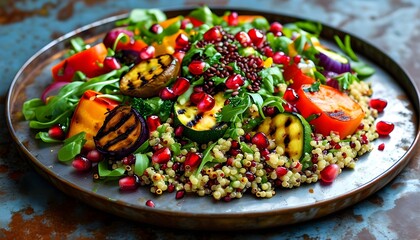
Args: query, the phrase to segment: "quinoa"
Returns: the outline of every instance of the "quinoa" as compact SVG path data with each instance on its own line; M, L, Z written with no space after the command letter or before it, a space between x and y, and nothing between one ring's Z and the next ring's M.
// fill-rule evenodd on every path
M210 153L217 162L205 165L201 171L197 173L182 168L182 164L185 160L188 151L184 150L171 161L165 164L155 164L145 170L146 174L140 178L141 185L149 186L152 193L160 194L171 190L170 185L175 186L175 191L182 191L199 196L210 196L217 200L229 201L236 198L241 198L247 191L258 198L271 198L282 189L295 188L305 184L317 183L321 179L320 172L331 164L337 164L341 169L348 168L354 168L359 157L372 150L372 141L379 137L374 128L374 122L377 115L377 111L369 107L369 98L372 92L369 84L362 82L355 82L350 87L349 95L361 105L366 114L359 129L352 135L344 139L333 133L326 137L319 134L313 134L311 143L312 149L311 160L313 164L309 169L301 170L296 168L299 163L291 161L283 155L283 149L272 142L271 147L276 150L271 152L267 159L262 158L259 148L251 143L247 143L254 153L240 153L233 157L229 152L232 147L233 139L219 139ZM175 142L174 130L169 123L165 123L159 128L165 128L165 132L159 132L159 129L150 134L149 143L151 147L158 147L169 146ZM206 150L207 145L197 146L188 150L192 152L201 152ZM275 170L279 167L283 167L288 171L280 177ZM130 170L127 174L133 174ZM121 163L117 162L114 167Z

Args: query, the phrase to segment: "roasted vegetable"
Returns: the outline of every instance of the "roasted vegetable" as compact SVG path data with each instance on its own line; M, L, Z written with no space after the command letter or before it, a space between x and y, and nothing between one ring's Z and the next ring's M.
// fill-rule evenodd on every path
M120 157L125 156L135 151L140 145L146 141L149 135L149 132L146 126L144 118L133 108L131 106L121 105L109 112L102 126L94 138L96 148L103 154L117 158Z
M365 115L364 111L359 104L346 94L332 87L320 84L318 89L314 88L314 86L309 84L304 84L295 92L298 94L298 98L296 102L296 107L304 118L315 117L310 123L315 126L314 127L315 132L323 134L325 136L329 136L332 131L340 135L341 140L342 139L352 134L356 131Z
M76 71L80 71L84 73L87 77L95 77L104 74L109 70L102 66L102 64L107 55L107 49L102 42L87 49L77 53L67 58L56 65L52 67L52 74L54 81L64 81L68 82L72 81L74 75Z
M165 54L148 60L144 60L131 68L120 80L120 89L122 93L129 96L146 98L158 95L159 91L169 84L178 74L180 68L180 64L176 58L169 54Z
M278 114L272 118L268 116L259 127L258 131L265 133L268 137L275 140L276 144L284 149L284 155L288 157L293 160L299 160L304 157L305 153L310 153L312 148L310 144L312 138L311 137L312 130L309 124L301 115L293 113L284 112Z
M69 138L81 132L86 132L86 142L83 147L88 150L92 150L95 146L93 138L97 133L106 117L106 113L110 111L120 104L117 101L103 97L96 97L102 93L91 90L87 90L82 96L78 104L72 117L67 138Z
M216 114L223 108L225 100L222 93L218 93L220 94L215 95L215 106L209 111L202 112L198 110L197 106L188 101L185 104L175 103L174 108L175 116L175 125L182 125L184 128L183 132L183 136L188 138L199 143L206 143L210 141L214 141L223 136L228 126L224 123L220 123L216 121Z

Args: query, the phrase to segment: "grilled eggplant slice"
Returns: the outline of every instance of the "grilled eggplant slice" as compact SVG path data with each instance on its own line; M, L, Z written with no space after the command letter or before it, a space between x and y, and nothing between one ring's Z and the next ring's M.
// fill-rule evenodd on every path
M309 124L301 115L294 113L283 112L278 114L272 118L270 117L265 118L265 119L259 127L258 131L265 133L270 138L275 140L276 144L282 147L286 156L293 160L299 160L303 158L306 153L310 153L312 149L310 143L312 138L311 137L312 130Z
M120 78L120 90L123 94L134 97L148 98L149 97L157 96L160 90L167 86L171 81L177 77L180 67L179 61L173 56L169 54L165 54L151 59L142 61L135 65L124 75Z
M106 155L117 158L125 156L135 151L143 143L148 139L149 132L144 119L135 109L130 106L120 105L109 112L103 124L94 139L97 150Z

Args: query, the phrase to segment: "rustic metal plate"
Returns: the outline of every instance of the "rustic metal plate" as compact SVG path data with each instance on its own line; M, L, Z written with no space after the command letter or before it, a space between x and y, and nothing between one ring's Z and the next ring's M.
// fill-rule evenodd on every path
M92 42L101 38L106 31L113 28L115 21L127 17L127 13L93 23L69 33L50 43L29 59L17 74L11 85L7 101L6 113L9 130L23 156L27 158L37 171L62 191L95 207L114 214L139 221L168 227L190 229L213 229L224 230L253 229L291 224L321 217L354 204L369 196L390 182L406 165L414 153L413 149L417 144L419 137L419 94L413 82L403 69L385 54L372 45L352 36L352 46L361 58L376 68L376 74L369 79L374 89L374 97L381 97L388 100L388 106L378 119L394 122L395 129L388 138L380 138L374 142L375 148L371 153L360 158L354 170L344 170L333 184L325 185L320 183L305 185L295 189L285 190L276 190L277 194L272 199L258 199L248 194L241 199L228 202L216 202L210 197L187 196L179 200L175 200L174 193L168 193L158 196L151 194L148 188L141 188L134 192L126 193L119 192L117 183L94 182L90 173L82 174L75 172L72 167L59 162L55 157L60 146L43 143L34 139L35 132L30 129L21 112L23 102L34 97L39 97L44 88L51 82L50 68L61 59L71 37L79 36ZM255 14L265 16L269 21L292 22L303 19L271 13L237 9L238 14ZM321 40L330 41L335 34L343 37L346 33L324 25ZM191 9L166 11L168 17L187 14ZM146 207L145 202L151 198L156 204L155 208ZM376 146L385 142L385 151L379 151ZM223 14L224 9L214 9L215 14Z

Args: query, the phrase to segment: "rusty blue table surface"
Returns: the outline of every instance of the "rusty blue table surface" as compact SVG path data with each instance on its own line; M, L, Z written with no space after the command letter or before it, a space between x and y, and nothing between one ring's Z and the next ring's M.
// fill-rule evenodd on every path
M211 239L215 238L248 239L420 239L420 209L418 203L420 196L420 150L416 152L415 156L401 173L385 187L367 199L353 206L322 218L290 226L242 232L184 231L164 228L131 221L97 210L61 192L35 172L29 164L21 158L7 130L4 114L7 91L14 76L27 59L52 40L68 32L97 20L128 11L133 8L152 8L173 9L197 6L203 4L228 8L246 8L280 13L318 21L348 32L376 46L390 56L407 71L415 81L416 85L420 88L420 65L418 59L420 55L420 0L383 0L375 1L355 0L311 1L297 0L233 1L225 0L207 1L203 0L139 1L134 0L116 1L105 0L33 1L19 1L5 0L0 2L0 80L0 111L2 115L0 119L0 239L103 239L107 238L136 239L193 239L198 238Z

